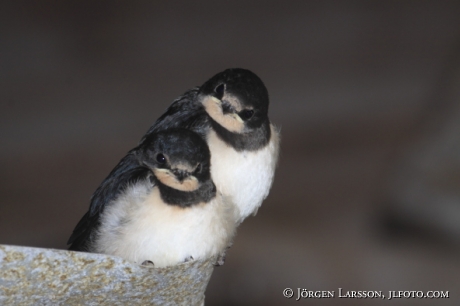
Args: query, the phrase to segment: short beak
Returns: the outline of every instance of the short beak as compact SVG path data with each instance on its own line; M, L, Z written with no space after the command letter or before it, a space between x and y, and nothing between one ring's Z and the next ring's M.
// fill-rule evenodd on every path
M222 101L217 98L213 96L210 97L213 102L217 105L220 106L222 102Z
M187 171L174 169L172 172L177 179L178 181L182 183L184 180L185 179L190 175Z
M214 103L220 108L222 109L222 113L224 114L228 114L235 113L235 111L233 107L228 101L224 100L220 100L217 98L213 96L211 98Z

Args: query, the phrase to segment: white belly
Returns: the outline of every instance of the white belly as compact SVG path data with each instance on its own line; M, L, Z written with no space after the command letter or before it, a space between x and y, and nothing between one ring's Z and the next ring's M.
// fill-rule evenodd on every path
M219 195L208 203L202 203L186 208L164 204L160 197L158 188L153 188L152 192L148 194L148 188L143 189L137 185L105 210L99 236L96 246L96 252L116 255L137 263L141 263L146 260L152 261L156 267L162 267L180 263L190 256L197 260L220 254L230 242L233 236L235 228L235 217L234 208ZM128 221L119 223L124 218Z
M248 151L238 152L221 140L213 130L208 134L208 143L211 153L211 172L212 178L219 191L226 196L230 196L239 211L239 218L238 222L242 222L246 217L252 213L256 213L262 202L268 195L270 189L274 178L274 174L278 156L279 144L279 138L278 133L272 125L271 128L271 138L269 144L264 148L256 152Z

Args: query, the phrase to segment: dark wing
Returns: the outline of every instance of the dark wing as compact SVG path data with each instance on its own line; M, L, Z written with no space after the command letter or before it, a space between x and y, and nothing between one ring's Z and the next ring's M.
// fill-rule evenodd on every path
M94 238L100 223L100 217L105 207L118 197L119 194L123 192L127 185L146 178L149 173L148 169L140 165L136 157L134 148L124 157L97 189L91 198L91 202L89 210L78 223L67 243L70 244L69 250L82 251L90 251L90 245Z
M77 225L68 241L71 245L69 249L79 251L89 251L90 245L95 236L100 223L100 217L105 207L119 195L128 184L147 177L149 170L141 166L136 158L136 151L150 141L154 133L168 129L175 128L185 128L190 129L204 136L206 127L209 126L208 118L202 104L197 100L199 89L198 87L188 91L173 102L166 111L149 129L142 139L138 147L129 152L112 171L95 192L92 197L89 211L83 217Z
M149 129L140 142L143 143L147 137L153 133L173 128L183 128L190 129L204 136L204 129L208 124L208 118L202 104L197 100L199 88L197 87L188 91L174 101L173 102L166 111Z

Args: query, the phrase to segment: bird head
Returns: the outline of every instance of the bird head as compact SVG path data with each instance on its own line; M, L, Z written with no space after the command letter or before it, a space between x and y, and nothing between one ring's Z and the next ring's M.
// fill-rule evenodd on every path
M210 153L206 142L197 134L191 131L184 129L174 129L160 132L152 135L145 142L144 157L142 160L143 165L149 168L157 181L171 188L182 191L195 191L205 182L210 179Z
M230 132L241 134L248 133L260 127L268 118L268 111L269 101L268 92L265 86L259 77L249 70L236 68L234 69L228 69L215 75L201 86L199 90L199 99L207 113L212 119Z

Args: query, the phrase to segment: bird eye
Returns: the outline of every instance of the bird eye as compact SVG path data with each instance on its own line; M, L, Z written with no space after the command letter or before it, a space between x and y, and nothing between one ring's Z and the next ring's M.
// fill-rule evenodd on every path
M157 162L160 164L164 164L166 163L166 159L164 155L160 153L160 155L159 153L156 157Z
M249 120L254 115L254 111L252 110L244 110L239 114L242 119L245 120Z
M217 98L221 100L224 94L225 90L225 84L221 83L223 84L218 85L215 89L216 90L214 90L217 95Z

